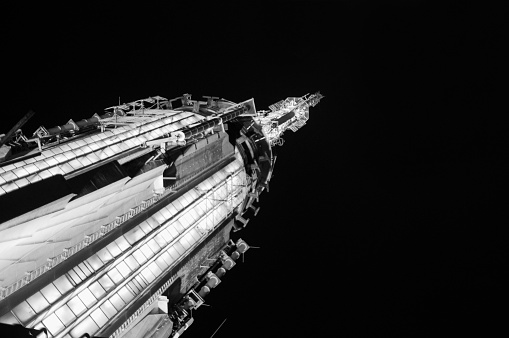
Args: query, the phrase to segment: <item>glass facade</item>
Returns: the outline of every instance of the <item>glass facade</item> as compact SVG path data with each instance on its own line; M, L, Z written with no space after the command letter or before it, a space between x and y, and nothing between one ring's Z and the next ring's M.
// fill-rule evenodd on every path
M47 328L53 337L80 337L86 332L93 335L147 289L149 285L167 272L192 249L243 200L247 192L242 183L246 180L242 160L238 158L214 175L160 210L143 222L114 241L20 304L12 310L12 314L24 325L42 325ZM235 186L221 179L232 173ZM216 196L232 197L233 204ZM44 313L51 305L52 311ZM211 186L207 191L206 186Z

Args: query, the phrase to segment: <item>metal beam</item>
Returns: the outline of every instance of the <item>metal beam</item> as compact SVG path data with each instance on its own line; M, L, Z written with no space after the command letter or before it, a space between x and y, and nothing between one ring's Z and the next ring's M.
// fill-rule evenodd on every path
M7 133L0 141L0 146L1 146L10 140L17 130L23 126L35 113L35 112L31 110L25 114Z

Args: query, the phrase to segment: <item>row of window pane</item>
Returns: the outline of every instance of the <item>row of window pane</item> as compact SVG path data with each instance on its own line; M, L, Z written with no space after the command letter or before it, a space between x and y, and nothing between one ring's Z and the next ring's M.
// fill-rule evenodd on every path
M92 331L82 331L85 330L94 330L96 326L99 328L106 324L107 318L111 318L116 312L112 308L112 304L118 312L150 283L174 262L183 252L184 248L187 249L199 240L199 235L196 229L192 229L174 246L165 252L141 272L141 279L139 275L122 288L98 309L91 314L92 321L86 320L79 324L76 328L71 331L71 337L80 333ZM84 290L45 319L43 323L53 335L57 334L67 325L74 321L78 315L79 316L85 312L87 307L90 308L106 293L106 291L114 286L113 278L117 283L121 283L129 274L139 266L133 256L129 256L126 260L122 262L114 269L95 283L91 284L89 288ZM37 311L46 306L41 294L34 297L31 301L41 307ZM58 292L56 286L49 286L43 291L47 294ZM147 243L144 247L149 248L149 243L155 244L156 240ZM112 279L106 277L111 275ZM141 250L136 252L141 254Z
M150 133L150 135L139 135L136 139L129 139L122 143L115 143L115 147L109 146L107 142L101 140L90 143L79 148L72 149L66 144L50 149L43 151L42 156L35 162L26 168L22 167L17 168L11 171L0 173L0 177L2 186L2 192L6 192L43 179L46 175L34 175L30 176L30 180L26 179L27 176L36 172L49 168L46 170L51 176L59 174L66 174L84 167L113 155L119 151L123 151L139 145L143 142L142 137L147 138L155 138L160 136L165 132L155 127ZM17 179L15 185L2 183L11 181ZM56 164L61 164L61 167L55 168ZM96 150L102 147L106 147L100 150Z
M87 306L91 307L99 299L109 290L129 276L129 274L168 244L195 221L198 214L193 210L190 215L185 214L157 236L127 258L98 281L72 299L65 305L54 313L62 325L75 316L79 316L85 311ZM127 295L138 292L167 268L200 238L199 231L193 229L142 272L141 276L128 284L130 292L121 291L128 302ZM74 284L78 284L93 272L128 248L134 241L129 241L128 238L121 237L70 271L69 276ZM24 304L27 315L24 320L29 320L31 313L42 311L63 294L71 289L72 285L67 277L63 276L38 293L34 295ZM48 325L53 325L53 329L60 327L54 317L47 317ZM73 312L65 318L64 313L68 307ZM137 229L130 234L138 233L143 227ZM145 231L149 232L150 225L146 224ZM144 235L135 237L137 242Z

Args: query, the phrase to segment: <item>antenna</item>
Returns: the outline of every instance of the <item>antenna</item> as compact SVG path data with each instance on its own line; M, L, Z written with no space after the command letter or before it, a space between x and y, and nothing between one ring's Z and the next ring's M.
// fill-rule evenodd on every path
M214 336L224 323L227 319L228 318L225 318L218 328L216 330L210 337L211 338Z

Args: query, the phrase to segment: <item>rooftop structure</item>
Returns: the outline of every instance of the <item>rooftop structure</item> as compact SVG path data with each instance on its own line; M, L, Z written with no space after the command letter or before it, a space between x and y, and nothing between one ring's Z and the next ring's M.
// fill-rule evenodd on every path
M237 104L214 96L194 101L188 93L171 100L157 96L106 108L103 114L79 121L70 120L65 124L53 128L39 127L29 139L18 129L33 113L28 114L0 140L0 285L0 330L19 330L19 336L32 334L42 337L177 337L193 322L192 311L203 305L204 299L223 279L250 246L240 238L232 240L231 233L243 229L259 210L255 204L268 186L276 159L271 147L283 144L282 135L286 129L297 131L309 119L309 108L317 104L323 96L318 93L297 98L289 98L270 106L270 111L256 111L253 98Z

